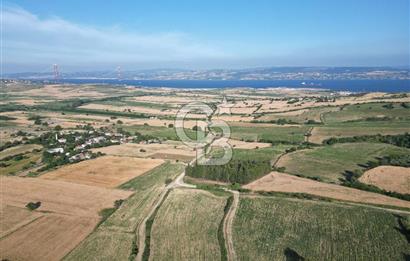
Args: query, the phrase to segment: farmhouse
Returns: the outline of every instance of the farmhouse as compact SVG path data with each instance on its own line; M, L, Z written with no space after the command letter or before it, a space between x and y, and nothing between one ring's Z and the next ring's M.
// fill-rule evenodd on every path
M52 154L63 153L64 153L64 149L62 148L51 148L53 149L48 149L47 152Z

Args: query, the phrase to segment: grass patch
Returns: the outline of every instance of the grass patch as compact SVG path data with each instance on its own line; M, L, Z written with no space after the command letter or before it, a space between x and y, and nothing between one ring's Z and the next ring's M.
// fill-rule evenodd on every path
M268 127L264 126L258 126L258 124L254 124L256 125L251 127L245 126L231 126L231 138L240 140L249 141L253 141L273 143L285 143L294 144L299 143L304 141L305 133L310 129L305 126L297 127L299 126L277 126L273 125Z
M279 161L278 167L284 167L288 173L304 177L313 178L318 177L322 180L327 182L340 183L344 178L344 172L347 170L366 169L365 163L375 160L378 157L409 154L410 150L387 144L371 143L346 143L344 144L337 144L330 146L325 146L307 150L303 150L292 153L285 156Z

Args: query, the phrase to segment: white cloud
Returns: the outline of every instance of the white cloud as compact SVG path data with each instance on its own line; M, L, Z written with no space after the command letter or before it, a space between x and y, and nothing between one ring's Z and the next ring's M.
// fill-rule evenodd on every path
M41 18L20 8L12 7L5 7L2 12L3 24L3 52L5 65L9 64L49 64L53 63L66 64L73 67L77 64L93 66L99 63L107 65L128 64L149 64L165 62L190 61L197 59L220 59L228 55L221 50L210 46L197 43L186 34L173 32L150 34L145 34L123 30L119 28L101 28L73 23L57 17Z

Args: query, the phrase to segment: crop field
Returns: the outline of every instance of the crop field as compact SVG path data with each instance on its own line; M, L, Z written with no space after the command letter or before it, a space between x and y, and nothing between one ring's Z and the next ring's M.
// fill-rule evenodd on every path
M125 112L142 113L152 115L175 115L178 111L174 109L163 109L150 107L136 106L116 105L105 104L89 103L91 104L84 105L79 108L84 109L98 110L107 111Z
M109 188L113 188L118 186L137 176L141 175L150 170L162 164L165 161L158 159L150 159L127 157L105 156L90 160L84 161L63 167L45 174L40 177L41 179L54 180L59 180L82 184Z
M115 200L127 198L131 193L126 191L113 190L65 182L44 180L33 178L3 177L1 179L2 186L0 197L2 201L2 236L0 240L0 258L15 260L59 260L86 237L94 228L100 219L99 211L104 208L112 207ZM30 202L41 202L40 208L31 212L24 207ZM3 224L9 226L3 230Z
M24 208L28 202L33 202L40 201L42 204L39 210L55 213L70 215L86 216L91 217L99 217L98 212L104 208L111 207L114 201L118 199L124 199L131 195L132 192L114 189L109 189L60 181L48 180L33 178L10 177L2 176L0 181L2 182L2 188L0 191L3 204Z
M5 165L0 167L0 171L1 175L15 175L23 171L28 170L38 164L41 158L42 153L40 152L31 152L24 154L21 159L14 158L9 160L4 160L1 162Z
M4 150L0 152L0 160L5 159L3 158L13 156L18 154L22 154L33 151L33 150L38 149L38 150L42 148L40 145L34 144L25 144L27 145L22 145L14 147L9 148Z
M285 199L281 198L257 197L250 198L242 197L233 224L233 232L234 244L238 260L291 260L296 256L302 257L308 260L403 260L405 255L410 254L406 237L396 227L400 227L397 215L387 212L364 207L346 206L312 201ZM408 220L410 216L403 216Z
M266 114L256 119L258 120L267 121L283 119L294 122L302 124L308 122L309 120L321 123L322 119L322 115L334 111L338 111L341 109L338 107L313 107L315 108L297 110L293 111L276 113Z
M395 166L381 166L374 168L367 171L359 178L359 181L368 184L376 186L383 189L387 191L393 191L404 194L410 194L410 168Z
M244 126L231 125L231 138L240 140L249 141L275 142L294 143L298 143L303 141L305 133L308 131L308 127L302 126L282 126L272 125L268 127L256 124Z
M406 120L407 121L364 121L341 123L337 123L327 124L324 126L319 126L315 127L311 133L311 137L309 137L309 141L315 143L321 143L326 139L333 137L347 137L369 135L375 135L379 134L388 135L403 134L409 132L410 126L410 121Z
M233 160L269 160L273 162L283 153L291 146L287 145L283 145L279 144L281 145L276 145L272 147L268 147L255 149L254 150L234 148L233 150L232 157ZM215 158L219 158L218 157L223 155L223 150L218 147L217 147L211 152Z
M410 109L404 107L399 103L369 103L365 104L348 105L341 110L333 112L325 113L323 117L326 123L338 123L348 121L364 120L372 117L377 118L388 117L396 120L405 119L410 120ZM407 104L410 105L410 103Z
M127 183L123 184L122 188L134 191L134 194L130 197L88 237L66 257L66 260L78 260L79 258L94 259L94 258L106 260L123 260L128 258L131 254L133 248L133 244L138 241L136 230L144 218L148 213L155 200L159 195L164 187L167 179L173 179L183 171L183 164L176 164L166 163L142 175L137 177Z
M11 260L59 260L87 236L93 229L98 222L98 218L73 217L51 214L37 219L21 228L4 238L0 240L0 254L2 258L7 258Z
M174 128L154 126L138 125L134 125L132 126L124 126L123 129L132 133L138 132L144 135L148 135L162 139L173 140L180 140L176 133L175 129ZM196 137L196 132L190 129L185 129L187 136L192 138Z
M37 212L31 211L27 209L19 207L9 205L1 204L0 214L2 218L0 229L0 238L2 238L16 230L20 227L29 223L38 218L43 216L44 214Z
M150 257L154 260L221 260L221 254L218 242L218 227L221 222L224 215L224 209L226 202L226 198L213 195L211 193L198 190L184 189L175 189L169 195L159 210L154 221L151 234L151 246Z
M371 160L375 160L377 157L393 155L408 155L410 151L407 149L386 144L374 143L347 143L345 144L337 144L329 146L320 147L308 150L302 150L287 154L278 161L277 167L285 167L285 172L306 177L317 178L324 181L338 183L344 178L343 173L347 170L351 171L364 168L358 164L365 164Z
M271 173L242 187L255 191L264 191L271 192L269 191L292 193L303 193L328 198L345 201L380 205L406 208L410 209L410 201L402 200L376 193L361 190L339 185L326 183L283 173L275 172L271 172ZM394 180L398 187L404 187L406 183L401 180Z
M141 157L148 158L158 158L167 159L172 156L176 159L184 161L184 160L193 158L196 152L191 148L179 142L166 142L168 143L156 144L134 144L130 143L126 144L116 145L100 148L93 149L94 152L101 152L113 156Z

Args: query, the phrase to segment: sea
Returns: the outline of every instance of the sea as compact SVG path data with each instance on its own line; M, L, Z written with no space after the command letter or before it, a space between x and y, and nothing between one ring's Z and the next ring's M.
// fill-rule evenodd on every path
M273 88L277 87L300 88L314 88L325 89L333 91L342 91L359 93L362 92L389 92L393 93L404 92L410 92L410 80L136 80L100 79L61 79L57 81L62 83L85 84L102 84L125 85L152 87L185 88L183 89L201 89L224 88L237 88L241 87L256 88Z

